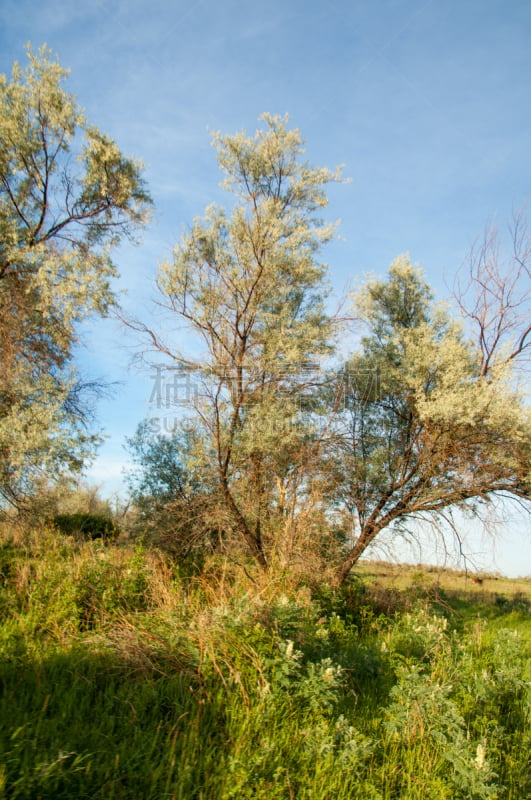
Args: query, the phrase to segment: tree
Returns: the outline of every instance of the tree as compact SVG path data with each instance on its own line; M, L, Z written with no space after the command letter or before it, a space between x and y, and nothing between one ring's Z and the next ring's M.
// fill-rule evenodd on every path
M472 249L468 261L456 276L454 284L454 298L461 314L467 322L481 354L480 373L487 375L503 363L511 363L520 370L528 369L531 351L531 240L524 213L515 213L509 232L511 255L503 258L499 232L493 226L487 230L481 242Z
M325 266L317 260L320 248L332 236L333 226L323 224L316 214L327 202L323 187L338 176L326 169L313 168L301 160L302 140L298 130L288 130L286 120L264 114L265 127L250 138L243 132L233 136L214 136L219 164L226 177L223 185L236 196L232 211L209 205L203 219L197 219L176 249L170 262L161 265L158 280L163 305L195 335L196 354L181 352L177 342L166 341L158 331L138 323L129 324L148 335L154 348L189 373L200 389L194 411L206 434L206 449L213 453L216 485L234 532L261 565L266 567L280 541L291 535L301 494L308 490L300 470L308 456L309 436L303 421L304 411L305 367L328 352L331 329L323 304Z
M368 335L362 339L360 350L349 360L340 379L344 392L344 404L336 420L323 463L324 482L329 502L341 515L350 543L336 574L341 583L366 549L384 529L407 529L413 520L442 517L448 509L473 503L480 506L497 494L529 501L530 495L531 420L529 410L513 385L510 359L491 359L486 365L485 350L465 337L461 324L453 320L445 309L434 304L432 295L420 272L405 256L392 263L387 281L369 281L356 296L357 313L368 327Z
M73 98L62 86L67 73L44 46L36 54L28 47L29 65L23 70L15 62L11 78L1 74L0 78L0 495L14 504L43 471L54 474L79 468L97 440L88 431L84 390L96 385L83 383L74 369L73 356L80 321L92 314L106 314L115 301L110 282L116 273L109 250L146 222L150 201L142 180L140 164L123 156L114 141L89 124Z
M150 513L154 505L165 505L179 497L186 495L189 490L198 491L198 479L189 472L188 465L193 447L193 438L190 431L185 429L174 430L171 436L155 435L151 431L149 421L145 420L139 424L134 435L126 440L128 449L131 454L134 467L127 473L127 480L133 501L138 505L145 505Z
M133 506L134 518L134 528L150 538L154 543L177 556L186 558L191 552L202 553L218 549L223 542L223 521L219 513L219 499L215 490L215 477L209 467L200 457L203 450L200 431L188 425L176 426L170 435L163 435L154 431L148 419L139 424L133 437L127 439L127 447L132 457L132 464L126 474L126 478Z

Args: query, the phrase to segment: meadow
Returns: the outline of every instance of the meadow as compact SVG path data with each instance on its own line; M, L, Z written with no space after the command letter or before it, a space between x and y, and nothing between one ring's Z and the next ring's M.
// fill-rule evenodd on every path
M79 542L45 529L3 530L0 550L0 798L103 800L388 800L523 800L531 795L531 665L531 581L482 576L480 584L464 573L368 562L358 565L348 584L337 590L316 576L264 575L248 565L212 558L195 571L176 565L155 551L122 543Z

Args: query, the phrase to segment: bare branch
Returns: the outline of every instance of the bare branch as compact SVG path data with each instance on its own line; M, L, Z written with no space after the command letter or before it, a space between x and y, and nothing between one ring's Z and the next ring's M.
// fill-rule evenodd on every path
M508 231L510 241L507 255L503 257L499 234L495 227L488 228L482 240L472 248L467 263L457 275L454 284L453 296L461 315L469 325L481 351L481 374L487 378L495 368L512 362L523 370L528 366L531 348L531 236L528 230L524 210L514 215Z

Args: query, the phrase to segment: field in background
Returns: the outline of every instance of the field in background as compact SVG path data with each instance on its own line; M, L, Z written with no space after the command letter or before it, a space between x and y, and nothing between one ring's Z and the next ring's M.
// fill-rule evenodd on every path
M531 661L531 581L482 576L483 583L474 583L470 574L373 562L361 563L349 583L339 591L318 580L282 574L272 578L218 558L208 561L200 574L193 574L140 547L77 542L46 530L5 532L0 547L0 797L37 799L240 800L520 800L531 795Z
M531 602L531 578L507 578L498 573L474 572L444 568L435 566L399 564L381 561L361 561L356 568L356 575L366 580L368 584L394 591L424 591L428 597L435 598L440 591L456 599L461 598L470 604L502 604L523 599Z

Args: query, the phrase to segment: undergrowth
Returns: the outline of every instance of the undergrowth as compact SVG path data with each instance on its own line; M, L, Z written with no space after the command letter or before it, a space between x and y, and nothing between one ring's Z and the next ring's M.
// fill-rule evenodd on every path
M57 800L61 798L121 800L126 798L192 800L423 800L427 798L455 800L518 800L531 795L529 755L531 751L529 646L531 635L527 605L490 603L486 614L481 601L412 591L388 593L357 578L341 590L297 582L284 575L272 580L221 562L208 563L200 575L182 574L157 553L97 542L78 543L43 529L5 538L0 547L0 797Z

